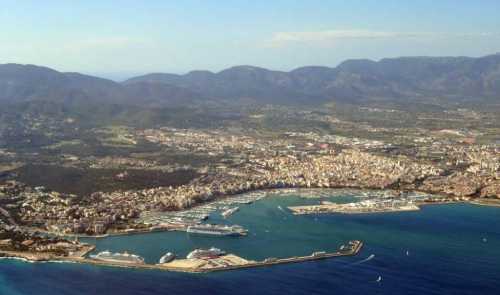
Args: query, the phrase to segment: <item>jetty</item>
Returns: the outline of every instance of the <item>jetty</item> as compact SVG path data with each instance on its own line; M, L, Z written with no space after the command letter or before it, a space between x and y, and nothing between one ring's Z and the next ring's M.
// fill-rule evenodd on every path
M195 273L203 273L251 268L262 267L284 264L297 263L319 260L331 259L332 258L357 255L364 244L360 241L350 241L348 244L343 246L341 250L332 253L322 252L315 252L307 256L297 256L286 258L267 258L261 261L255 261L247 260L232 254L221 256L216 258L204 259L197 259L189 261L189 259L175 260L169 263L158 265L161 268L166 270L175 271Z
M283 264L298 263L319 260L332 259L332 258L357 255L364 244L360 241L356 240L343 245L337 252L315 252L307 256L297 256L285 258L267 258L261 261L248 260L233 254L229 254L211 258L189 259L176 259L170 262L161 264L148 264L122 263L110 261L102 261L83 257L81 252L77 255L69 257L59 257L43 255L37 255L33 253L13 252L8 253L4 251L0 252L5 257L13 257L22 258L34 262L46 261L61 262L69 262L111 267L130 268L179 272L192 273L204 273L261 267ZM92 248L87 248L87 252Z

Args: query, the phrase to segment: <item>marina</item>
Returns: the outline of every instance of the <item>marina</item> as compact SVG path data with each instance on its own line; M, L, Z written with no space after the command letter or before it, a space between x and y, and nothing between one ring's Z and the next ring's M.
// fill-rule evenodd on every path
M207 220L213 214L217 212L221 214L225 212L226 218L228 218L239 210L238 206L251 204L267 196L266 192L260 191L227 197L223 199L208 203L199 205L195 207L180 211L170 212L149 212L142 214L138 221L138 222L155 226L171 227L195 225Z
M406 192L394 190L364 190L353 188L325 188L321 189L315 188L285 188L277 189L262 190L228 196L222 199L201 204L181 211L151 212L144 212L135 222L136 226L127 229L111 230L104 234L98 235L74 234L64 234L49 231L45 233L67 237L83 237L104 238L112 236L129 235L171 231L191 232L187 228L194 228L217 222L216 227L233 226L227 222L233 218L235 214L241 210L242 206L247 206L265 198L297 196L301 199L310 202L319 201L319 203L310 204L289 209L295 214L344 213L368 213L406 211L417 211L421 205L468 201L466 198L449 198L444 196L412 191ZM237 232L230 234L219 233L212 231L213 236L239 236L246 235L246 231ZM340 205L330 203L333 199L340 200ZM40 231L39 229L34 228L27 230ZM280 206L280 211L285 210ZM204 234L210 234L204 230Z
M226 249L228 253L252 253L248 256L240 255L254 261L258 261L271 257L280 257L303 256L318 250L312 240L302 242L296 246L300 251L264 251L266 243L275 243L274 237L292 244L296 243L296 237L299 233L319 230L319 215L310 220L307 214L296 215L289 207L302 206L344 206L351 203L355 203L354 210L359 206L364 206L368 208L374 204L380 207L380 213L395 209L408 203L418 206L425 204L440 204L441 196L433 196L433 202L426 202L431 200L429 194L417 192L401 193L389 190L325 189L284 189L239 195L214 202L204 204L182 212L184 216L203 213L210 216L207 220L188 224L179 221L168 223L163 223L153 226L154 231L148 232L134 232L124 235L113 235L100 239L82 239L87 242L96 243L97 251L113 250L117 252L129 251L145 258L147 263L158 263L158 258L168 252L172 252L178 257L185 257L188 253L186 249L209 248L213 246L222 249ZM237 213L225 218L220 213L235 206L234 200L239 203ZM145 250L143 245L155 244L160 241L169 247L152 251L148 246ZM320 249L330 252L335 252L328 243L320 243ZM114 247L114 241L125 241L128 247ZM158 218L170 218L171 214L177 214L181 212L165 212ZM335 243L343 243L338 237L330 236ZM405 214L411 214L414 208L408 208ZM263 248L254 247L255 243L264 246ZM356 239L356 236L350 236L346 239ZM371 213L365 209L363 213ZM234 238L239 236L245 239ZM289 223L294 225L284 226ZM313 192L317 193L315 198Z
M309 200L326 199L339 196L343 197L348 196L358 200L380 198L394 198L398 196L400 192L388 190L371 190L349 189L315 189L293 188L286 188L282 189L276 189L262 190L229 196L225 198L193 207L185 210L172 212L144 212L137 222L152 225L151 230L185 230L189 226L196 225L211 219L213 215L217 213L225 219L228 219L240 210L240 206L252 204L264 198L273 197L286 197L292 195L296 195L303 199ZM427 194L412 194L404 197L416 199L428 196Z

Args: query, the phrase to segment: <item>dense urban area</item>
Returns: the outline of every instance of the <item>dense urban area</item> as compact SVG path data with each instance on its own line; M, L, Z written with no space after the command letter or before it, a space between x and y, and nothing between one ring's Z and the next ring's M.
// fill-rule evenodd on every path
M466 109L446 110L439 116L423 112L411 115L411 121L398 119L406 115L402 110L360 107L348 117L333 111L301 110L268 106L242 114L234 121L224 122L218 127L157 126L145 128L134 126L113 125L88 128L80 127L74 118L55 119L41 116L27 116L2 130L2 146L0 153L0 216L2 227L0 249L54 251L64 247L66 255L78 251L78 243L56 239L48 240L38 237L39 232L61 235L99 235L132 231L150 230L158 224L144 222L143 216L157 212L178 211L211 201L247 192L281 188L346 188L389 189L399 192L417 191L442 196L438 201L469 201L484 205L500 205L500 148L495 117L490 114ZM469 122L469 126L453 124L454 121ZM392 124L396 117L400 124Z

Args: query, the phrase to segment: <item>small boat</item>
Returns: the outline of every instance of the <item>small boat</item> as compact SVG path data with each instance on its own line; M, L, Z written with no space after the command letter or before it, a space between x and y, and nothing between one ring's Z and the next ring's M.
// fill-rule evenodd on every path
M381 282L382 281L382 277L380 276L379 276L376 281L377 282Z
M175 254L174 254L170 252L167 253L160 258L159 263L162 264L167 263L172 261L176 258Z
M239 207L233 207L235 208L231 208L226 210L221 213L221 214L223 218L227 218L239 210Z
M406 254L406 256L409 256L409 251L407 249Z

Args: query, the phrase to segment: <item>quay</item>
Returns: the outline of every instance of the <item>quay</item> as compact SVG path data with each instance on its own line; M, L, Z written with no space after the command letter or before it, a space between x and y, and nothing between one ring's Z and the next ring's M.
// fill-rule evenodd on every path
M286 207L295 215L318 214L330 213L353 214L388 213L386 212L405 212L421 210L421 206L434 205L468 203L479 205L500 206L500 202L494 200L489 202L477 200L472 201L468 199L460 198L441 198L437 199L411 200L400 199L402 200L368 200L352 203L340 204L327 201L323 201L318 205L292 206Z
M15 252L0 251L0 255L4 257L15 257L24 259L35 262L45 261L62 262L69 262L110 267L131 268L149 270L155 270L190 273L206 273L220 271L225 271L250 268L270 266L282 264L297 263L310 261L330 259L338 257L351 256L357 255L363 246L362 241L350 241L347 246L343 246L339 251L331 253L323 252L316 252L306 256L300 256L285 258L269 258L259 261L246 260L233 254L229 254L218 257L211 258L189 259L178 259L168 263L160 264L144 264L122 263L98 260L82 257L94 248L90 247L84 253L78 253L78 255L67 257L57 257L50 255L43 255L35 253Z
M248 261L231 254L212 259L209 260L209 263L200 265L200 266L192 268L177 268L169 265L161 266L167 270L188 272L195 273L206 273L211 272L233 270L251 268L271 266L275 265L306 262L310 261L330 259L335 257L352 256L357 255L364 244L360 241L352 241L348 243L352 246L347 251L339 251L331 253L321 252L316 252L311 255L285 258L268 258L262 261ZM175 263L175 259L174 261L170 263Z
M362 204L365 202L368 203L368 200L363 202L344 204L339 204L329 203L319 205L299 206L289 206L288 209L295 215L315 214L328 213L358 214L373 213L397 212L416 211L420 210L420 207L412 203L408 203L403 205L393 206L381 206L377 204L372 203L366 205Z

